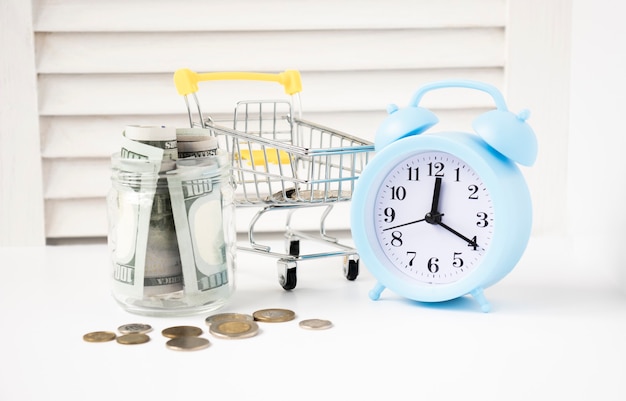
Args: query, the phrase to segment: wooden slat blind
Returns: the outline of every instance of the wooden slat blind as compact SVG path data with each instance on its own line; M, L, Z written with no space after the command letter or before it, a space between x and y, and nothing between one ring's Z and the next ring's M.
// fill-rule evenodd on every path
M224 2L191 1L41 0L34 5L35 51L38 86L47 239L107 236L105 196L109 187L109 155L118 149L120 133L126 124L159 124L187 126L186 110L172 83L173 71L183 67L203 72L225 70L277 72L290 68L301 70L303 82L303 107L306 118L371 140L389 102L404 104L422 83L445 78L478 79L502 87L504 78L506 1L502 0L390 1L305 1L301 2L240 0ZM247 82L216 82L199 88L203 108L215 114L230 113L235 100L266 97L266 88ZM435 93L424 100L426 105L438 110L444 127L464 124L481 110L493 107L490 98L476 94L451 98ZM242 214L237 227L247 229L247 217ZM335 222L345 227L347 220ZM268 224L267 229L280 228Z

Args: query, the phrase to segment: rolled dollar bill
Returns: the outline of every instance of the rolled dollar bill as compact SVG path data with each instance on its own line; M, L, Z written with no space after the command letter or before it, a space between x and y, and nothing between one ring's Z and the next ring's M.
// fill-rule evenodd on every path
M143 265L136 265L136 270L141 271L143 279L143 295L149 297L169 294L183 289L182 270L169 193L166 178L159 178L159 174L175 169L175 160L179 157L176 145L176 129L167 127L133 126L126 126L122 140L121 157L131 159L147 159L157 165L157 173L143 177L147 187L151 187L150 191L143 192L142 201L139 205L137 211L142 217L147 213L150 217L147 222L143 219L134 232L138 239L135 243L136 247L136 254L142 254Z
M223 170L215 158L203 159L192 159L178 160L176 173L167 175L168 184L172 201L173 212L182 264L185 293L190 294L209 291L226 285L229 281L226 256L226 239L224 235L222 202L220 186L221 176Z
M146 160L131 160L122 158L118 155L114 155L112 159L112 173L113 191L110 192L108 201L110 221L114 222L108 239L112 254L113 270L113 286L116 293L130 297L139 298L143 296L146 259L146 252L148 240L148 227L150 223L152 203L156 187L159 165Z
M151 160L149 161L159 162L159 166L160 168L160 163L163 159L164 151L162 148L156 147L137 141L130 139L126 136L122 136L121 141L121 146L120 157L124 159Z
M172 204L166 178L159 178L153 200L148 232L145 261L144 296L154 296L172 293L183 289L182 267L172 209ZM161 172L175 170L175 162L164 160L161 165Z
M211 135L209 129L199 128L178 128L176 131L178 154L178 158L196 157L194 158L212 156L217 154L218 144L217 138Z
M178 157L182 159L183 158L193 157L195 158L212 156L216 155L217 149L217 140L214 138L205 140L197 141L184 141L178 142Z
M151 126L129 125L125 127L123 136L133 141L157 148L162 149L163 151L162 160L175 160L178 158L177 141L176 128L163 126Z

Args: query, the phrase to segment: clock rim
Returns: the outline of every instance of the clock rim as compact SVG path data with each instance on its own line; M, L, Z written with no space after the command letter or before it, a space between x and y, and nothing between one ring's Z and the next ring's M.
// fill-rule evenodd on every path
M509 273L519 261L528 243L532 221L532 208L528 188L522 174L515 164L492 148L476 135L463 132L442 132L408 137L397 140L379 151L367 165L356 183L351 206L351 222L352 234L359 256L372 275L385 287L407 298L419 301L432 302L450 300L493 285ZM494 208L495 223L490 246L474 271L454 282L443 284L427 284L404 275L391 265L379 246L375 235L366 235L375 231L373 218L364 218L369 210L373 210L373 201L380 185L390 170L406 159L416 154L430 151L446 152L464 161L480 176L490 193Z

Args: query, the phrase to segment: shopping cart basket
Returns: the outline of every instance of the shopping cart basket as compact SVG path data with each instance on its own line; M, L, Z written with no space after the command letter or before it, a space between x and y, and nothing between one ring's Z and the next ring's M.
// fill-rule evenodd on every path
M238 207L256 206L260 208L249 223L247 244L238 243L237 250L254 252L277 258L279 282L285 290L295 289L297 282L297 262L324 257L343 257L344 276L349 280L355 280L359 273L359 257L354 249L327 235L325 222L335 203L350 201L356 180L375 150L373 144L353 136L301 119L301 78L298 71L289 70L276 74L241 72L225 72L197 73L187 69L180 69L173 75L177 91L184 96L191 127L201 127L217 138L220 148L228 150L232 165L232 177L237 186L234 204ZM198 81L249 80L277 82L283 86L288 98L279 100L244 100L236 103L232 119L222 122L203 114L198 97ZM277 210L288 211L285 226L285 253L274 252L269 246L260 244L255 240L255 225L264 214ZM300 208L324 207L320 219L319 232L314 234L294 229L291 222L293 213ZM332 250L302 255L300 248L300 239L315 241L329 246ZM195 111L190 103L189 94L195 104Z

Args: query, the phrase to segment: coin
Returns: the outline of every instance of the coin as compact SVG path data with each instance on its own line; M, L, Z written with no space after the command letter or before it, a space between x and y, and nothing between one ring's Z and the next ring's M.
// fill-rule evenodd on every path
M237 313L220 313L213 315L209 316L205 319L205 323L209 326L213 323L217 322L228 321L252 321L254 320L253 316L247 314Z
M132 324L127 324L123 325L118 328L118 331L123 334L138 333L146 333L151 331L152 330L151 326L147 324L135 323L130 323Z
M147 335L142 333L130 333L117 337L116 340L119 344L129 345L133 345L140 344L148 342L151 338Z
M253 313L254 320L258 321L267 322L284 322L292 320L295 318L295 312L287 309L272 308L268 309L259 310Z
M83 340L87 342L106 342L111 341L116 338L116 334L112 332L108 331L94 331L96 332L91 332L84 335L83 336Z
M186 337L181 337L173 338L167 341L166 347L173 350L182 351L191 351L200 350L208 347L210 344L209 340L199 337L184 336Z
M233 320L229 321L213 322L209 329L211 333L217 337L226 338L249 338L255 336L258 332L258 324L253 321L244 321Z
M320 330L327 329L331 327L332 327L332 322L328 320L320 319L307 319L299 322L299 326L306 329L315 330Z
M175 326L167 328L162 331L162 335L169 338L173 338L190 336L195 337L199 336L204 332L200 328L193 326Z

